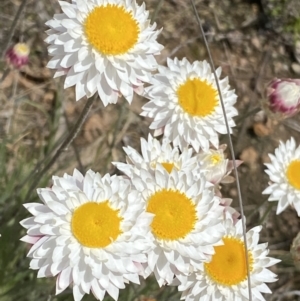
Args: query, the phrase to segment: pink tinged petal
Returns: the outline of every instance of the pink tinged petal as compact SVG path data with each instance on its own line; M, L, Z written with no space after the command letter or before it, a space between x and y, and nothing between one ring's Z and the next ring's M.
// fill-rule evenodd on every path
M50 238L48 236L44 236L40 238L31 248L27 255L27 257L32 257L33 253L44 243Z
M56 283L56 295L62 292L63 291L71 284L72 280L71 274L72 270L71 267L68 267L65 269L58 275Z
M73 296L75 301L80 301L83 297L85 294L80 285L74 285L73 288Z
M22 241L30 244L34 244L43 236L30 236L26 235L20 239Z

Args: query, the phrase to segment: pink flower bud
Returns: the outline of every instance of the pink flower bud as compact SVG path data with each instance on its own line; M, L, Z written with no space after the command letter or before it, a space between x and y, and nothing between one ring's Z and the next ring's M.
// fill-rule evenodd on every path
M21 68L22 66L27 64L28 62L30 50L28 46L24 43L17 43L12 47L7 50L6 54L6 58L9 64L10 64L16 68Z
M268 104L269 108L273 113L277 113L282 114L286 117L290 117L298 112L300 108L300 79L275 79L269 83L267 88L267 92Z

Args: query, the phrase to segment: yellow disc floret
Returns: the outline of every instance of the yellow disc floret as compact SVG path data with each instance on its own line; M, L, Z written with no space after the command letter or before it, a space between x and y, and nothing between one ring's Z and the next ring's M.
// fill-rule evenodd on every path
M294 188L299 189L300 189L300 160L293 160L289 165L286 171L286 174L288 181Z
M215 253L212 257L211 262L204 264L206 272L211 279L217 283L223 285L227 286L236 285L247 279L247 269L245 253L245 246L242 240L232 237L223 237L224 245L214 247ZM250 273L253 268L253 257L251 253L252 252L248 252L248 260Z
M119 55L127 52L137 43L140 31L138 23L134 18L131 12L126 11L123 6L108 4L109 5L95 7L89 14L85 20L84 27L86 36L90 44L99 52L106 55Z
M29 46L28 48L27 44L23 43L19 43L17 44L13 47L13 48L16 54L20 56L28 56L30 51Z
M217 94L218 96L217 90L210 84L206 80L202 80L198 78L189 79L177 89L177 94L179 103L183 110L189 114L196 117L204 117L209 115L213 113L218 103Z
M165 168L168 173L171 173L174 167L175 167L174 163L167 162L164 162L160 164Z
M155 215L151 225L152 232L157 238L165 240L177 240L184 237L192 231L197 220L195 204L182 192L175 190L164 189L154 193L148 200L147 212L153 213Z
M221 162L223 158L222 157L219 153L215 153L210 156L210 160L213 166L214 164L214 166Z
M122 219L119 215L119 210L116 210L110 207L109 203L110 202L106 201L101 203L91 202L86 203L77 208L74 212L72 217L71 226L72 232L75 237L81 245L92 248L103 248L107 246L117 239L117 238L122 232L120 229L120 224Z

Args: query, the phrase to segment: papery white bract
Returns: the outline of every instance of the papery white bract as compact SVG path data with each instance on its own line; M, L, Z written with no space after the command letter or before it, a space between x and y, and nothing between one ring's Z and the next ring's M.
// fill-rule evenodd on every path
M122 95L131 103L133 96L133 90L139 93L143 92L143 82L149 82L151 78L151 72L157 69L157 63L154 57L164 47L156 42L159 31L155 31L156 24L149 26L148 13L145 9L145 5L139 6L135 0L73 0L71 4L64 1L59 2L63 13L54 15L54 18L46 23L51 28L46 32L49 36L45 41L50 44L48 48L49 55L53 57L48 64L49 68L56 69L55 77L66 75L64 88L76 86L76 101L85 96L90 97L98 93L104 105L117 102L118 96Z
M81 300L84 295L92 292L97 299L103 300L106 291L117 301L119 290L125 287L125 283L131 282L139 283L139 275L143 275L144 271L142 266L147 260L145 254L151 246L150 240L145 240L149 236L150 226L153 216L144 212L144 204L136 202L137 198L141 200L139 192L131 188L130 182L122 177L107 175L103 176L90 170L84 176L75 169L73 176L53 177L53 184L51 188L38 189L38 194L43 203L29 203L24 205L33 216L22 221L21 225L27 229L27 235L22 240L33 245L27 256L31 258L30 268L38 270L38 277L48 277L57 276L56 285L56 294L60 293L72 284L75 301Z
M279 146L275 151L275 155L269 154L272 163L265 163L267 168L265 171L269 176L271 181L270 186L263 191L263 194L270 194L268 201L278 201L277 214L279 214L290 205L294 206L299 217L300 215L300 146L296 147L296 143L293 137L285 143L281 142Z
M249 299L246 258L245 247L243 237L242 219L234 225L232 219L228 218L224 221L225 233L223 237L223 245L215 247L215 253L212 257L212 261L202 264L200 269L188 276L178 275L174 283L179 284L178 289L183 292L181 299L189 301L198 301L202 300L211 301L225 301L229 300L236 301L245 301ZM269 270L267 268L281 261L267 256L268 252L267 243L258 244L259 236L262 227L258 226L253 228L246 233L248 252L248 260L251 283L252 301L266 301L261 293L272 293L265 282L273 282L277 280L276 275Z
M167 60L168 67L159 66L159 73L155 75L151 83L153 85L145 89L145 96L151 100L143 106L141 115L149 117L154 119L150 126L150 128L155 130L155 135L163 133L166 140L183 149L187 144L191 144L197 152L201 148L207 151L211 143L217 149L219 145L218 133L225 134L227 133L225 122L215 80L209 64L206 61L189 63L187 59L179 60L176 58ZM237 115L237 110L232 106L235 104L237 96L228 84L228 79L218 79L230 128L236 125L232 118ZM221 73L221 68L217 68L216 73L219 78Z
M220 238L224 233L221 225L222 213L223 209L219 205L219 198L215 196L211 185L209 186L202 173L195 181L194 174L190 171L178 171L174 168L170 173L159 163L157 163L154 171L141 168L138 172L132 171L132 181L134 186L142 193L142 197L146 204L146 212L152 213L154 217L150 227L151 229L151 237L155 246L148 253L148 262L145 269L150 273L153 272L160 286L173 281L174 275L182 274L187 275L203 261L210 259L213 252L213 246L220 244Z
M137 173L141 168L148 168L151 170L155 170L157 163L160 163L170 174L173 168L183 171L193 171L196 177L201 172L200 167L198 163L198 157L194 154L192 148L184 148L182 152L176 147L173 148L170 143L168 143L165 141L161 143L156 139L149 134L148 137L148 141L141 137L141 154L130 146L124 148L124 150L127 155L127 164L119 162L114 162L114 165L128 176L131 177L134 169Z

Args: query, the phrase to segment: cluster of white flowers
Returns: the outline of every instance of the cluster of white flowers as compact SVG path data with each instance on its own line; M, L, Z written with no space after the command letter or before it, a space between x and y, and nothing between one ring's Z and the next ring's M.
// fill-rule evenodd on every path
M42 203L25 203L25 208L33 215L20 223L28 232L21 240L33 245L27 255L31 258L30 267L38 271L38 277L56 277L56 291L57 295L72 285L74 301L80 301L85 294L91 293L101 301L107 293L117 301L120 290L128 283L139 283L139 278L154 275L159 285L177 285L184 300L212 300L249 300L248 289L252 292L253 300L261 301L265 300L261 293L271 292L264 282L274 282L277 276L267 269L279 261L268 256L267 244L258 244L260 227L256 227L247 232L247 251L243 238L242 217L230 205L232 199L222 198L221 184L232 182L233 163L224 155L225 145L219 145L219 135L227 132L215 78L207 61L189 63L187 59L168 59L167 67L159 66L154 57L163 47L156 40L159 33L149 21L145 5L139 6L135 0L73 0L71 4L60 0L62 12L47 23L50 60L47 67L56 69L55 77L65 75L65 88L75 86L77 100L85 96L90 97L98 93L104 105L115 103L121 94L131 103L135 91L150 100L142 109L141 115L153 118L150 129L154 129L154 136L164 134L161 142L149 134L148 139L141 139L141 154L129 146L124 148L128 163L112 162L125 176L101 175L90 170L84 175L75 169L73 174L53 178L53 186L37 190ZM238 113L234 107L237 96L229 86L227 78L221 79L221 69L216 69L230 129L235 125L233 119ZM293 194L287 200L289 204L296 198L295 186L300 185L294 175L298 160L293 158L287 173L291 184L286 186ZM278 165L287 163L273 159L274 167L269 166L275 183L281 175ZM286 195L274 184L273 199L279 195L282 199L280 210L286 207ZM251 288L248 287L248 273L251 279ZM143 90L143 83L149 83L148 87Z

